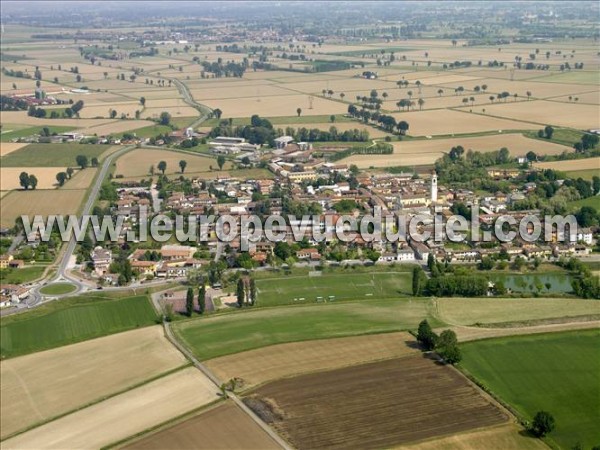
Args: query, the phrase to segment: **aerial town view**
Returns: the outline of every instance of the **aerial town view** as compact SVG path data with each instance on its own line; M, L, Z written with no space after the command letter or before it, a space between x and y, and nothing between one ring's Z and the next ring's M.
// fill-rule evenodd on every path
M0 449L213 449L600 450L600 4L596 1L368 1L0 1Z

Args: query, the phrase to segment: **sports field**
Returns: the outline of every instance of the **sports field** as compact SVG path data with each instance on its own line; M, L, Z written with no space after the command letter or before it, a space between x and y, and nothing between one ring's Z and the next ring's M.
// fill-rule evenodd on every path
M348 302L336 304L321 304L261 309L181 322L174 324L174 331L194 353L199 358L204 360L275 344L309 340L406 330L415 328L423 318L429 317L430 302L426 299L412 299L401 299L371 300L360 302ZM439 323L432 318L432 324Z
M379 273L379 272L372 273L338 274L324 273L320 276L298 276L280 277L272 279L261 279L256 282L258 290L258 298L257 305L264 306L272 306L284 304L292 304L313 303L323 301L332 301L376 298L380 299L411 294L411 288L412 274L407 272Z
M73 297L39 307L32 311L2 318L0 322L1 354L2 359L40 351L131 329L150 325L155 323L156 316L148 298L144 295L113 299L107 297L95 296Z
M112 395L185 364L187 360L165 339L162 327L152 326L116 334L33 354L2 361L0 365L1 384L0 411L2 438L21 430Z
M503 400L508 403L529 421L540 410L548 411L556 418L556 428L548 437L562 448L572 448L578 443L585 448L590 448L600 442L600 397L600 330L581 331L478 341L462 345L463 359L461 366Z

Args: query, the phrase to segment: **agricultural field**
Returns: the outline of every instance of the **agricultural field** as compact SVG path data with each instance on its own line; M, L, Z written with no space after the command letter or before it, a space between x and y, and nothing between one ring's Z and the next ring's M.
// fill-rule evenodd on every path
M147 296L143 295L120 298L109 298L96 295L66 298L40 307L27 313L5 317L0 320L1 352L2 359L33 353L135 328L152 325L156 319L156 315Z
M0 407L2 438L81 407L127 389L185 364L186 360L164 337L162 327L154 326L126 332L2 361L0 365L0 374L2 379Z
M329 301L329 296L334 296L334 301L375 298L380 299L412 294L412 274L408 272L394 272L384 273L378 272L376 273L357 273L350 276L346 274L324 273L320 276L280 277L273 279L261 279L256 282L260 300L258 304L262 306L272 306L284 304L290 304L313 303L319 301Z
M600 432L596 424L600 421L600 358L598 354L600 343L600 330L593 330L486 340L469 343L462 345L463 359L461 367L517 411L524 419L531 420L537 411L542 410L550 412L556 420L556 429L547 438L562 448L571 448L578 444L586 448L596 445L600 440Z
M539 155L556 155L570 150L568 147L539 140L526 138L522 134L512 133L494 135L456 138L419 140L409 141L393 142L394 153L387 155L354 155L342 160L348 164L356 164L359 168L401 166L410 166L428 164L432 164L444 154L449 152L452 147L462 145L466 151L471 150L483 152L496 151L503 147L507 148L513 156L521 156L532 150Z
M27 145L26 143L18 143L6 142L2 142L0 145L0 157L3 157Z
M320 304L260 309L239 313L221 315L199 320L183 321L174 324L174 331L199 359L204 360L276 344L291 342L379 333L415 329L423 318L429 317L434 325L440 323L430 315L431 303L426 299L404 299L371 300L360 302L345 302L337 304Z
M30 144L11 153L1 158L2 167L70 167L76 167L76 156L83 155L87 157L89 162L94 156L100 160L103 154L107 151L111 149L111 146L94 144L63 143L65 144Z
M211 171L211 166L218 171L218 166L216 158L202 156L198 156L188 153L179 152L164 150L159 150L142 148L131 151L117 159L115 174L120 175L126 178L131 177L144 177L149 176L150 166L154 165L155 173L160 173L157 166L160 161L164 161L168 164L165 174L169 175L178 174L182 174L178 162L184 159L187 163L185 174L207 172ZM227 162L224 166L225 171L229 168L231 163Z
M222 450L239 448L274 450L280 448L268 435L237 406L228 401L197 416L172 426L150 434L123 447L130 450L140 449L192 448L202 450Z
M288 127L296 129L304 128L309 129L318 129L324 131L329 131L331 127L335 127L340 135L344 131L357 129L360 130L366 130L371 138L382 138L386 136L390 136L390 134L378 128L373 127L357 122L344 122L340 123L336 122L306 123L294 123L277 126L276 124L274 128L281 128L284 130Z
M0 206L0 225L4 227L10 227L14 226L15 220L23 215L31 217L38 215L46 216L52 214L76 214L86 195L86 190L75 190L59 189L57 190L13 191L3 197Z
M486 114L481 114L481 111L474 111L480 114L469 113L468 110L452 110L444 109L428 111L417 111L391 114L399 121L404 120L408 122L410 126L408 133L413 136L451 135L492 131L503 131L533 129L539 128L539 125L501 118L493 117L489 106L486 106Z
M560 161L547 162L535 163L534 166L543 169L551 169L566 172L575 172L591 170L595 170L600 171L600 157L596 157L592 158L589 158Z
M100 402L18 435L3 442L3 448L8 449L37 448L64 448L95 449L104 447L122 440L208 404L219 399L217 387L195 368L186 368Z
M0 282L3 284L17 284L26 283L32 281L41 277L43 273L47 266L37 265L32 265L17 269L4 269L0 271Z
M551 298L521 299L499 299L457 298L436 298L434 306L438 319L450 325L466 325L471 326L477 324L484 326L514 322L520 322L572 318L592 317L600 314L600 303L583 299Z
M522 102L518 103L513 102L501 103L486 106L486 114L507 119L520 120L530 122L534 122L540 125L551 125L576 128L577 129L598 129L600 126L600 119L597 105L585 104L565 103L539 100L539 101ZM477 108L474 112L481 112L481 108ZM521 128L527 128L525 125Z
M205 364L221 379L242 378L244 390L270 381L306 373L317 372L376 361L402 357L413 354L418 351L410 334L402 332L396 333L387 333L280 344L208 360Z
M484 397L453 368L437 364L433 360L419 355L295 377L270 383L253 391L245 401L254 409L261 411L263 417L269 415L271 424L298 449L341 448L362 448L367 449L386 448L421 440L504 423L508 420L507 414L488 398Z
M67 167L0 167L0 190L5 191L20 189L19 177L20 173L25 171L30 175L35 175L38 181L36 188L40 190L56 188L58 184L56 180L56 174L65 171Z
M540 440L524 433L522 428L515 424L506 424L479 430L456 434L451 436L430 440L415 444L403 445L399 448L406 450L478 450L483 448L498 449L543 450L547 450L548 447Z

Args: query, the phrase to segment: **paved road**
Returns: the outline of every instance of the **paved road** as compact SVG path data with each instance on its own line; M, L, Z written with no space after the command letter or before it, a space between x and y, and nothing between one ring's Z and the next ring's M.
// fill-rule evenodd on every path
M62 281L68 281L76 286L76 290L73 294L79 293L88 287L79 279L68 274L67 269L70 261L74 254L77 243L75 236L72 236L69 242L61 255L56 275L45 284L49 284ZM125 146L107 157L104 161L97 175L89 195L80 215L89 215L96 200L103 182L113 161L128 151L132 150L136 146ZM32 287L30 295L31 299L28 303L28 306L35 306L41 299L41 294L38 292L42 285Z

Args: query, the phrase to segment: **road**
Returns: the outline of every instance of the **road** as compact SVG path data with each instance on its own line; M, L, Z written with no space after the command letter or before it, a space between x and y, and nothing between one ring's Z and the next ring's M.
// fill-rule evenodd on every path
M224 383L207 367L194 357L195 356L176 339L173 333L169 322L165 320L159 301L161 293L153 293L151 297L155 309L163 318L163 323L166 337L173 346L178 350L199 370L212 382L220 389ZM227 396L260 427L282 448L286 450L291 450L291 447L268 425L264 422L249 408L242 401L234 392L227 391Z
M45 284L49 284L64 281L69 282L76 286L76 291L71 294L75 294L85 290L87 287L81 280L68 274L67 269L70 261L74 254L77 243L75 236L72 236L62 254L59 261L56 275ZM89 215L93 207L105 178L113 161L125 153L135 148L135 146L131 145L122 148L105 158L101 167L95 179L89 195L82 209L81 215ZM31 299L28 303L29 307L34 306L42 299L39 290L42 286L41 284L32 287L30 294Z

